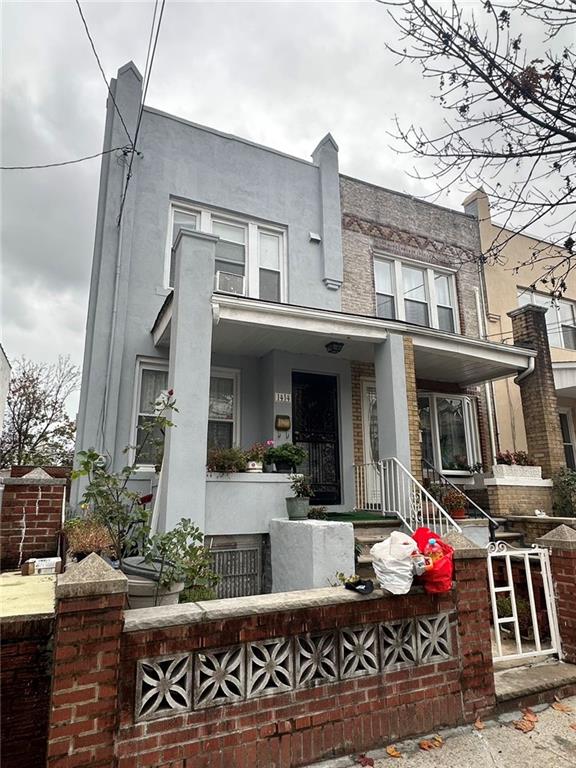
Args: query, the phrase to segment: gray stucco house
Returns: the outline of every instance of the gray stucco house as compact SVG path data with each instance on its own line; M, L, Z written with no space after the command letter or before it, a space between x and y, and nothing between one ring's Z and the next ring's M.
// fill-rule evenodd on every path
M138 425L161 390L173 387L179 408L176 426L167 437L159 498L160 526L170 527L183 516L193 518L213 541L266 536L270 518L283 516L288 477L277 474L206 476L206 444L248 446L255 441L292 441L306 447L317 501L337 512L371 504L375 480L368 469L376 458L395 457L417 480L423 458L456 477L477 461L491 462L492 451L485 418L485 381L527 370L531 352L482 341L483 308L476 256L479 252L478 224L474 218L339 174L337 143L327 134L306 161L147 107L143 109L138 146L120 226L117 221L130 156L122 150L103 155L78 428L77 448L93 446L110 454L118 466L124 465L123 447L138 440ZM129 130L133 133L142 99L142 77L131 62L120 69L111 89ZM125 146L128 140L112 104L108 104L104 150ZM157 486L153 466L141 466L142 489ZM277 431L277 416L289 416L290 430Z

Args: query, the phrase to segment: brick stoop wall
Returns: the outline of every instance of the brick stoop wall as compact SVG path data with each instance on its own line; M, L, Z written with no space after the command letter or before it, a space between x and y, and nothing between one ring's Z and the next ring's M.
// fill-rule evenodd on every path
M48 767L97 766L176 768L290 768L331 756L364 750L391 740L465 722L490 712L495 703L490 644L485 553L460 536L455 564L456 586L450 593L434 597L417 590L405 596L361 595L335 588L127 611L122 609L126 579L93 554L58 579L55 656Z
M67 479L52 477L39 468L22 477L8 477L3 479L4 490L2 496L0 520L0 570L17 568L29 558L55 556L57 549L57 537L62 525Z

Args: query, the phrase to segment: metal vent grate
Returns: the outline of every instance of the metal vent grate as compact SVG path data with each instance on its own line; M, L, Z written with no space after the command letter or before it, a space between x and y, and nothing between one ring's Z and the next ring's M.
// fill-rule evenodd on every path
M218 549L212 550L213 568L219 579L217 586L217 598L229 598L260 594L261 588L261 560L260 547L241 549Z

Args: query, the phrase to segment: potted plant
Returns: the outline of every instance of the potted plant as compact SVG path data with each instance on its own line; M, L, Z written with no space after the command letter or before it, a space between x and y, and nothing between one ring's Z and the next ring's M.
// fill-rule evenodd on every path
M287 497L286 501L288 516L289 520L300 520L307 519L309 508L309 500L313 495L313 491L310 484L310 478L304 475L291 475L291 488L294 493L294 497Z
M128 575L129 607L141 607L177 602L179 594L186 584L216 581L210 569L210 553L202 545L202 532L189 520L182 519L173 531L151 534L150 513L147 506L152 500L152 494L144 496L130 489L130 482L138 466L138 460L147 442L173 425L166 413L177 410L170 390L154 404L154 415L142 427L144 435L141 445L135 447L134 461L119 472L111 472L109 459L92 449L78 453L79 467L71 473L73 478L85 477L88 481L82 499L81 507L87 519L105 528L110 537L112 554L117 562L117 567Z
M444 507L454 519L464 519L466 516L466 496L458 490L452 489L442 494L441 503Z
M245 451L245 455L247 463L246 472L262 472L264 459L268 450L273 446L273 440L269 440L264 443L255 443Z
M207 463L207 470L210 472L215 472L223 474L246 471L247 461L246 455L244 451L238 447L223 448L219 447L213 447L208 450Z
M265 459L266 463L275 463L277 472L291 473L295 473L296 469L306 458L308 454L304 449L286 441L279 446L269 448L265 455Z
M536 465L533 459L524 451L507 451L499 451L496 457L497 464L492 466L493 478L512 478L517 479L526 478L541 479L541 467Z

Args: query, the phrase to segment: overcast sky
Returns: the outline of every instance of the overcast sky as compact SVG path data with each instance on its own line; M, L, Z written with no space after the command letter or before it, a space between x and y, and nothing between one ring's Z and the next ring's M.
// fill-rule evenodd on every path
M421 196L426 190L405 174L414 165L410 156L397 156L390 148L393 115L397 114L407 122L427 114L427 129L440 122L439 108L432 105L430 88L413 65L395 66L395 58L385 50L385 41L395 36L385 8L374 2L178 2L167 0L147 101L150 106L307 158L319 140L329 130L340 146L340 171L395 189ZM94 160L66 168L2 173L2 343L10 360L22 356L51 363L62 353L81 365L82 359L100 163ZM2 13L2 165L58 162L101 151L107 93L74 2L4 2ZM154 3L128 2L83 2L84 11L107 77L111 77L131 58L143 72ZM463 195L456 190L442 202L459 208Z

